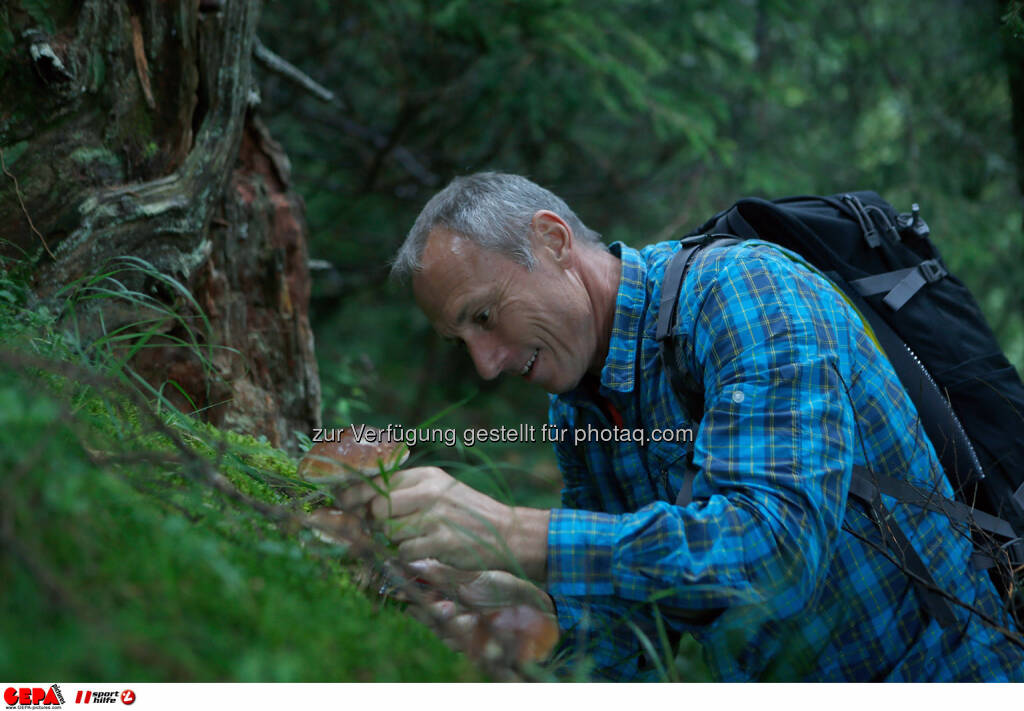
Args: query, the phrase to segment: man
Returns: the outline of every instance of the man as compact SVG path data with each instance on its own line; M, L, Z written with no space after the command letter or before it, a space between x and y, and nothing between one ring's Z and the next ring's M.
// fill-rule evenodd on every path
M395 260L395 274L411 277L415 298L440 334L464 342L481 377L516 376L551 392L550 422L567 435L554 446L565 482L562 508L550 511L507 507L428 466L395 474L388 502L369 485L353 488L341 503L352 508L368 504L374 518L390 516L400 555L440 582L448 569L518 572L544 586L546 597L517 577L489 571L464 591L499 604L529 600L556 615L566 646L585 648L601 676L617 679L652 679L664 654L664 640L684 631L696 636L716 677L726 680L1024 680L1024 654L987 576L970 568L971 539L942 516L895 503L890 508L944 593L955 598L956 624L941 626L930 615L906 571L885 546L867 509L846 500L854 465L953 495L911 402L858 316L823 278L792 253L760 241L704 250L695 258L681 289L674 335L682 367L704 388L703 410L689 413L661 364L654 335L664 270L678 243L657 244L638 251L617 243L606 249L561 199L520 176L486 173L456 179L426 205ZM673 505L692 451L697 469L692 504ZM654 435L691 428L694 442L663 442ZM645 437L600 437L609 430L647 433Z

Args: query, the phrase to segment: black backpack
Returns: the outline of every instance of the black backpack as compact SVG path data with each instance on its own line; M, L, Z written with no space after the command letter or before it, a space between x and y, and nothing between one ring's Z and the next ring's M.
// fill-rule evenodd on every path
M703 389L679 367L670 334L682 281L695 253L708 245L723 245L757 237L794 251L828 276L865 317L920 414L922 424L956 493L956 502L917 489L906 482L854 468L850 495L866 504L879 520L887 518L880 494L942 512L971 528L975 542L974 567L991 570L999 589L1013 591L1013 570L1024 564L1024 500L1024 385L998 345L978 305L963 283L947 271L915 204L910 214L899 214L875 193L865 191L824 197L804 196L771 201L747 197L715 216L682 240L683 246L666 268L657 328L662 360L678 393L698 422L703 411ZM921 593L927 610L943 625L955 622L949 601L939 594L930 574L898 527L890 527L891 544ZM689 503L695 471L691 464L676 502L681 505ZM1018 614L1024 605L1016 599Z

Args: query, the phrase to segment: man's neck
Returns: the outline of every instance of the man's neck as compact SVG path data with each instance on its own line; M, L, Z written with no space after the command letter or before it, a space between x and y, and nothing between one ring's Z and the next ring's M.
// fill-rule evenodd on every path
M588 256L588 268L585 278L592 303L598 341L595 357L588 372L599 377L607 357L615 314L617 298L622 269L621 260L606 249L593 249Z

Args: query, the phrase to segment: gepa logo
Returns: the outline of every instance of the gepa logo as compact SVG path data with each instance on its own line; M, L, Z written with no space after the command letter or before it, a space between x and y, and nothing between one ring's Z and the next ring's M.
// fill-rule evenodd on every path
M46 690L40 687L7 687L3 695L8 708L60 708L64 700L58 685L54 684Z

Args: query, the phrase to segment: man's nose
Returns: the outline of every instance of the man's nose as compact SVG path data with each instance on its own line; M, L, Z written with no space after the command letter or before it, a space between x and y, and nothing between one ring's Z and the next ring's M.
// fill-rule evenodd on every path
M500 344L493 334L482 332L477 334L467 335L464 340L478 374L485 380L492 380L502 373L507 352Z

